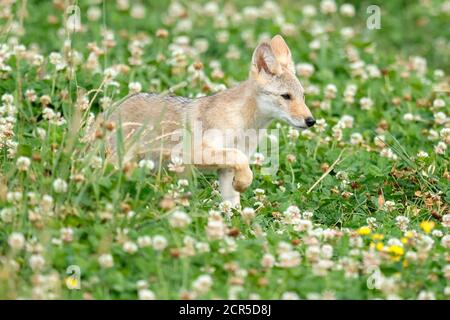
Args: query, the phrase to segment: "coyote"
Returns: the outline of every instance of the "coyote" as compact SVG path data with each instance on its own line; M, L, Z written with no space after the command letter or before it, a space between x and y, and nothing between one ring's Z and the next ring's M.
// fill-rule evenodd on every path
M256 130L267 127L272 119L284 120L294 127L304 129L314 125L315 121L304 100L304 90L296 76L290 50L281 35L276 35L269 41L260 43L254 51L248 79L234 87L210 96L193 99L169 95L162 95L151 93L140 93L129 96L102 116L103 121L112 121L121 128L121 140L123 144L122 158L127 161L137 156L149 156L168 159L176 146L174 136L179 135L181 130L188 128L195 133L194 127L201 123L200 134L194 134L195 139L200 139L196 147L189 147L188 151L195 166L218 169L219 187L223 200L230 201L233 206L240 205L240 193L246 190L252 182L253 174L249 166L249 158L243 149L235 146L240 137L238 133L244 130ZM118 134L110 134L106 141L108 158L117 161L118 147ZM257 144L250 146L249 154L255 152Z

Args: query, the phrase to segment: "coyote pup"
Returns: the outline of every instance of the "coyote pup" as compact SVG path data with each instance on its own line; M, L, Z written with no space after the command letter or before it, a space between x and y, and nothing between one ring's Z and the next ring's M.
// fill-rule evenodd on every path
M177 140L173 138L188 127L194 132L199 131L195 128L200 122L201 130L192 137L200 142L194 147L189 147L188 152L194 166L218 169L220 191L223 199L231 202L233 206L240 204L240 193L246 190L252 182L253 175L249 165L248 154L241 148L236 147L236 141L240 141L239 131L265 129L273 119L283 120L297 128L306 128L314 125L315 121L304 100L304 90L296 76L290 50L281 35L277 35L269 41L259 44L253 54L249 78L235 87L210 96L193 99L168 95L160 95L152 93L142 93L131 95L111 110L109 115L104 114L102 118L121 126L123 149L122 153L124 161L143 155L157 159L170 157ZM111 159L117 159L118 134L110 134L107 140L107 153ZM249 153L256 151L257 145L252 145Z

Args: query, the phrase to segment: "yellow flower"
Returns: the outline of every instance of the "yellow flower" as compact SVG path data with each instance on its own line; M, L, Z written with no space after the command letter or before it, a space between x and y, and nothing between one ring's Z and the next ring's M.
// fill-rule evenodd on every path
M378 251L382 251L384 247L384 244L381 242L380 242L376 244L376 248Z
M403 262L403 267L406 268L410 265L409 264L408 260L404 259Z
M420 224L420 226L422 229L426 234L430 233L433 229L435 225L436 224L432 221L422 221Z
M384 239L384 235L379 233L376 233L372 235L372 239L376 241L382 240Z
M357 231L358 234L361 235L367 235L371 233L371 231L370 227L366 226L362 226L364 227L360 227Z
M390 245L387 249L387 251L395 256L402 256L404 254L404 250L403 247L396 245Z
M392 245L387 248L387 253L388 251L391 255L391 260L396 261L396 262L400 260L401 256L404 254L404 250L403 247L396 245Z
M78 279L77 279L73 277L67 277L65 280L65 281L67 288L72 289L74 289L79 288L79 284Z
M407 244L409 240L408 239L407 237L403 237L400 239L403 244Z
M412 231L408 231L405 233L405 237L410 239L414 237L414 233Z

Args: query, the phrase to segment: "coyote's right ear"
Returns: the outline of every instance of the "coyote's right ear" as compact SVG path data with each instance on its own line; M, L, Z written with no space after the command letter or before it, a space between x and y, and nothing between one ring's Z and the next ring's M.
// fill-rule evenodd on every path
M281 67L278 62L271 48L270 44L263 42L256 48L253 54L252 61L252 73L258 74L263 70L266 74L273 75L277 74L281 72Z

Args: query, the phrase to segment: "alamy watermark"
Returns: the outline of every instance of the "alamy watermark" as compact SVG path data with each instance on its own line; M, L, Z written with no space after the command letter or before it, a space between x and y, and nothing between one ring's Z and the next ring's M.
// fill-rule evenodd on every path
M366 13L371 15L367 18L366 23L366 25L369 30L380 29L381 29L381 10L379 6L375 5L369 5L371 6L367 7Z
M81 268L77 265L69 265L66 270L66 274L68 275L65 280L66 287L70 290L77 290L81 289Z

